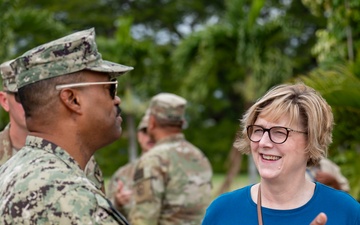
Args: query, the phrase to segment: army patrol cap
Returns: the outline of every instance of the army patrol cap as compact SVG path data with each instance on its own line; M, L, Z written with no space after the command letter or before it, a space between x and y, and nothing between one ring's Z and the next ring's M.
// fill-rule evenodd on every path
M137 128L138 132L139 131L143 129L146 129L148 126L149 117L149 113L145 113L145 114L142 118Z
M157 118L167 122L167 123L172 124L183 124L186 122L185 119L185 110L187 102L184 98L181 97L174 94L168 93L161 93L157 95L156 95L151 99L149 109L149 113L156 116Z
M101 55L98 51L95 39L95 29L91 27L91 29L80 31L31 49L15 60L11 65L15 68L18 75L17 84L19 88L43 80L83 70L88 70L92 71L108 73L113 77L119 76L133 69L133 67L131 67L103 60Z
M3 91L12 92L17 92L17 90L15 73L10 64L15 60L11 60L6 62L5 62L0 65L0 71L2 79L3 85Z

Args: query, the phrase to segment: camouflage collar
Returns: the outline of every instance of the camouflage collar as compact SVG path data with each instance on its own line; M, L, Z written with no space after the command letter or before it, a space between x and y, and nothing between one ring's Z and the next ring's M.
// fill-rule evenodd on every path
M30 135L28 135L26 139L25 147L26 146L31 147L29 148L41 149L55 155L67 164L67 165L75 170L79 170L83 171L80 166L74 158L65 150L53 143L49 141L42 138Z
M166 142L171 142L180 140L184 140L185 138L184 134L182 133L178 133L176 134L172 134L156 142L155 146Z

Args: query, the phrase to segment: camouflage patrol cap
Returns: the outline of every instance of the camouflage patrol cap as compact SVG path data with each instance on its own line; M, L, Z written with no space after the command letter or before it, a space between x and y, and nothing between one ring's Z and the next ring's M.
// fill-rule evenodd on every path
M119 76L133 69L133 67L131 67L103 60L101 55L98 51L95 39L95 28L80 31L61 38L31 49L15 60L14 66L18 75L17 83L19 88L42 80L59 76L83 70L88 70L107 73L114 77Z
M158 118L169 123L174 124L180 124L185 123L185 110L187 102L184 98L181 97L174 94L168 93L161 93L157 95L156 95L151 99L149 108L150 114L154 115Z
M3 82L3 89L4 91L13 92L17 92L17 89L15 76L15 72L11 66L10 64L15 60L11 60L6 62L5 62L0 65L0 71Z
M142 118L137 128L138 132L139 131L143 129L146 129L148 126L149 117L149 113L145 113L145 114Z

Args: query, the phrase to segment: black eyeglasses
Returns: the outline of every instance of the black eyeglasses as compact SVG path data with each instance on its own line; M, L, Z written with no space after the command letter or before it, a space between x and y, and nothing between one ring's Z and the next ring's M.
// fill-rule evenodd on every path
M275 126L268 129L261 127L263 126L253 125L249 125L247 128L247 134L249 139L253 142L259 142L263 136L265 132L268 132L270 140L274 143L279 144L284 143L287 139L290 131L291 132L295 132L307 134L307 132L300 131L294 130L293 129L279 126Z
M117 95L117 91L118 81L115 79L110 80L112 81L102 82L91 82L75 83L59 85L56 85L56 90L60 90L65 88L82 87L94 85L101 85L110 84L110 88L109 89L111 98L114 99L115 99L116 93Z

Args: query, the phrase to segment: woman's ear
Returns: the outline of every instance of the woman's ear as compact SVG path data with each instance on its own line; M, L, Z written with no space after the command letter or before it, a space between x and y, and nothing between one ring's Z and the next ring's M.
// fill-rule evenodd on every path
M60 92L60 98L64 105L70 110L77 113L81 113L81 105L80 96L79 96L77 91L73 89L62 89Z
M4 109L7 112L9 112L9 105L8 100L7 93L3 91L0 91L0 104Z

